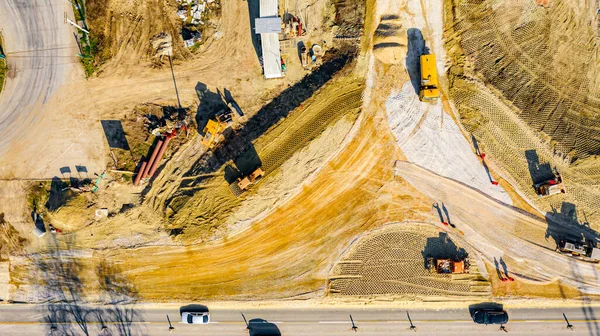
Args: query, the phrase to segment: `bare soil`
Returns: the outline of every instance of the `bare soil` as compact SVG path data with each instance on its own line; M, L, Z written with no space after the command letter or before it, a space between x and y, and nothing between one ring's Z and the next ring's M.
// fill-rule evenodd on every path
M596 24L587 24L598 20L592 2L577 7L571 1L554 1L547 8L532 2L509 1L499 7L489 6L488 2L458 1L445 1L447 47L453 64L449 69L450 94L466 130L481 142L481 146L503 177L511 184L518 187L519 193L546 216L564 212L564 208L574 208L573 222L600 229L600 197L598 159L600 140L597 136L600 96L598 42ZM560 172L567 185L567 193L539 199L532 186L555 169Z

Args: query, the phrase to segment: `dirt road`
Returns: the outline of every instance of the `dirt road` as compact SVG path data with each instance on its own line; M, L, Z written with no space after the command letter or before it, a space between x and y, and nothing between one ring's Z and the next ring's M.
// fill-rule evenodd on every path
M56 91L69 77L78 64L76 55L79 51L73 35L73 28L64 22L65 13L71 13L69 2L60 0L24 1L7 0L0 2L0 19L4 42L4 48L7 55L9 69L4 90L0 97L0 154L4 154L12 143L18 143L30 133L32 127L41 121L46 114L53 113L45 106ZM6 172L8 168L3 164L0 173Z

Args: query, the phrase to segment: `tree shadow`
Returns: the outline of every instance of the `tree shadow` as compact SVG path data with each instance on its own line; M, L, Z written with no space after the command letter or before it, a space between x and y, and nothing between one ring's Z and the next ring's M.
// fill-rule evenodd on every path
M143 334L141 327L141 317L133 305L135 301L135 289L116 267L102 260L96 270L100 287L100 298L112 306L97 308L88 305L86 289L88 285L83 279L83 275L86 270L75 248L75 242L73 236L61 236L61 241L54 235L48 241L47 251L31 256L32 264L34 268L31 280L39 290L37 294L40 300L47 303L41 306L42 314L47 322L51 332L53 327L62 335L96 335L95 329L104 326L104 322L108 321L110 325L107 330L114 328L117 334L126 336Z
M409 74L410 79L414 90L417 95L419 94L421 78L420 65L420 56L427 52L424 39L422 33L419 29L415 28L408 28L407 33L408 47L406 59L406 68Z
M102 321L105 320L111 323L117 331L119 335L131 336L140 334L141 330L139 330L137 322L142 322L143 319L139 311L135 308L135 304L138 298L137 291L119 267L104 260L96 266L96 274L100 285L101 293L100 299L111 306L97 311L98 320Z
M90 335L88 318L93 313L83 306L84 302L85 288L81 275L83 268L80 262L69 253L74 244L73 238L67 238L62 242L58 241L56 235L48 240L47 252L43 254L38 254L32 257L32 262L35 271L33 281L39 285L40 292L38 294L41 300L49 303L43 306L44 314L62 333L67 335L76 334L74 326L77 326L83 335Z
M466 250L457 246L450 238L447 233L443 232L439 232L438 237L431 237L427 238L425 247L422 252L422 255L424 259L424 266L427 267L427 258L442 259L451 259L455 261L460 261L465 259L468 255Z
M279 329L275 324L263 319L259 318L255 318L248 321L249 336L281 336L281 333Z
M576 205L568 202L562 202L560 212L556 209L552 208L552 212L546 213L545 218L548 226L547 227L545 235L546 240L549 238L553 239L557 247L562 237L578 241L590 241L597 245L600 240L600 234L589 227L589 223L585 222L580 222L577 215Z
M532 149L525 151L525 155L528 165L528 167L533 184L534 185L556 178L554 171L549 163L540 163L540 160L536 150Z

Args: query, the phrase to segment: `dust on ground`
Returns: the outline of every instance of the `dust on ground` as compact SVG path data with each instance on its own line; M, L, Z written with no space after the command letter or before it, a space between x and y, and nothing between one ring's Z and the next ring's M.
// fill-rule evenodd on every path
M381 297L411 300L433 299L438 298L467 300L486 299L492 294L489 282L479 272L473 255L452 241L446 233L429 224L408 222L387 225L382 228L367 233L355 241L350 249L343 254L334 267L330 276L328 292L333 296L353 296L374 298ZM459 261L470 256L472 261L469 274L443 274L431 273L426 267L427 257Z

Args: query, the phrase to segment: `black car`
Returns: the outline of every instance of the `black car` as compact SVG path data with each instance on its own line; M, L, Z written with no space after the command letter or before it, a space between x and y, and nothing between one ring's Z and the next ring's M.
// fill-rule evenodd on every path
M508 322L508 315L506 311L502 310L492 310L480 309L474 311L472 317L474 322L480 324L504 324Z

